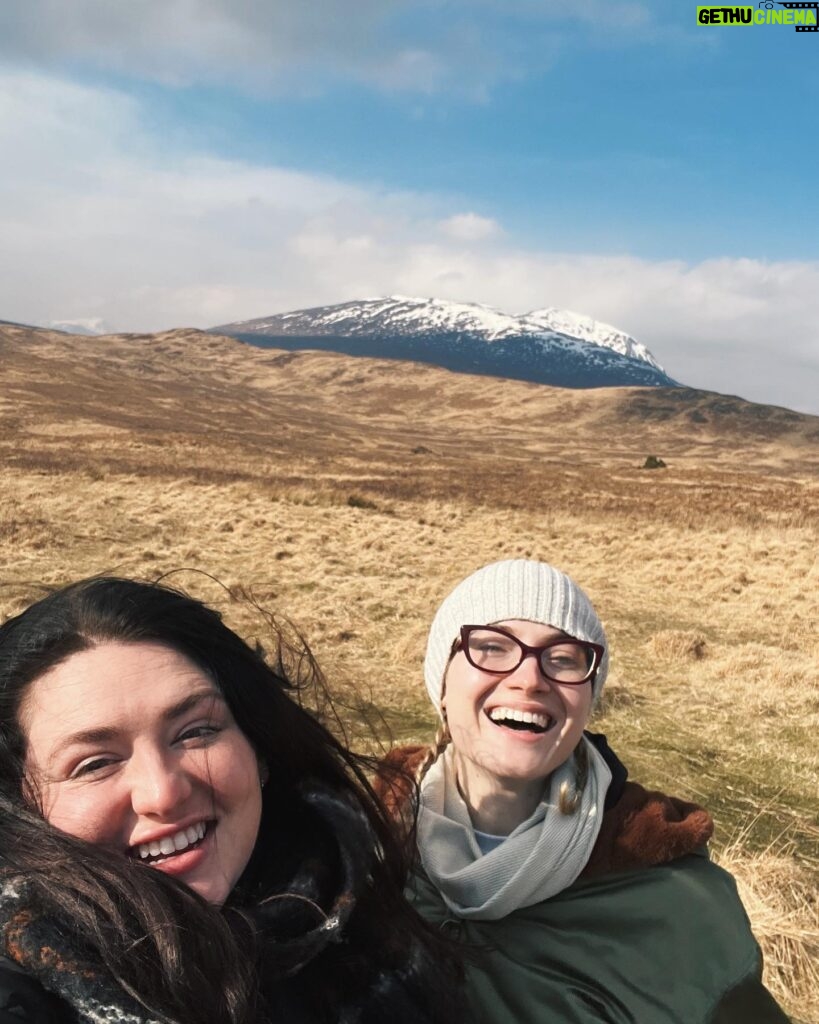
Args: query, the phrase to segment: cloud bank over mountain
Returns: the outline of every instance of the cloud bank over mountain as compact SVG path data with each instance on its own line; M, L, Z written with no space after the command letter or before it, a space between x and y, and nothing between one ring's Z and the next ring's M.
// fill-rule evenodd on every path
M544 248L519 245L500 223L448 196L424 190L400 191L379 184L199 154L168 137L146 117L139 100L111 87L73 82L59 76L11 69L0 76L0 229L4 242L0 259L0 317L27 322L98 317L122 330L153 330L179 325L207 326L292 309L396 292L486 303L516 312L546 306L572 309L621 326L650 348L672 376L689 384L819 413L819 262L716 258L695 263L669 259L650 260L620 253L588 254Z

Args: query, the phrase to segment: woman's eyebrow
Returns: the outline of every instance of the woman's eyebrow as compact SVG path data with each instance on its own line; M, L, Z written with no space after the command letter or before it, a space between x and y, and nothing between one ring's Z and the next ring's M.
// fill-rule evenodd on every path
M56 742L52 749L48 753L44 766L49 769L55 764L65 752L76 746L89 746L106 743L116 738L120 731L112 727L93 727L85 730L81 730L64 737Z
M166 709L162 715L163 720L169 722L186 714L197 706L201 702L207 700L224 705L225 701L221 693L212 687L194 692L188 695Z
M55 755L64 749L73 745L102 743L116 737L119 730L112 727L98 727L84 730L73 733L62 740L55 746L53 753Z
M76 745L90 745L107 742L116 738L121 734L121 730L115 727L99 726L76 732L64 737L53 749L48 759L51 764L56 757L66 749ZM188 713L201 703L208 700L221 705L225 703L222 695L217 689L209 687L189 694L163 711L161 717L164 722L171 722Z

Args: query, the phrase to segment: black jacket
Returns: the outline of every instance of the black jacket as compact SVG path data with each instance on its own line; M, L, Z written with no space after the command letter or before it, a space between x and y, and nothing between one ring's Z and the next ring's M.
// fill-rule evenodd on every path
M13 961L4 956L0 956L0 1024L76 1024L76 1017L72 1008L67 1003L46 991L37 980L31 977Z

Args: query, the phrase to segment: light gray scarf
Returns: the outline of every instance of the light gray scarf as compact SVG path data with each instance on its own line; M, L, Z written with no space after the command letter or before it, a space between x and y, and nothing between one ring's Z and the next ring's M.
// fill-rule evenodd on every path
M466 804L457 787L452 745L430 768L422 783L417 837L423 868L451 911L459 917L495 921L520 908L534 905L562 891L575 881L588 861L601 826L605 795L612 776L607 764L591 743L584 736L589 762L588 780L575 814L562 814L557 804L561 783L574 778L574 757L552 773L542 800L531 816L519 825L497 848L482 856Z

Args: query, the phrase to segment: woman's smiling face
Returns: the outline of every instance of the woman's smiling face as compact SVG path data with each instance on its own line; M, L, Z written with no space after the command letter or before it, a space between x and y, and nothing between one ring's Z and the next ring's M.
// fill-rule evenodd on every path
M222 905L249 862L257 838L261 816L261 783L257 756L210 677L180 653L161 644L106 641L67 658L31 683L21 707L20 723L27 740L26 772L46 820L62 831L142 861L183 881L209 902Z
M442 704L458 761L460 783L474 795L485 795L495 787L529 789L540 784L571 755L580 740L591 711L592 699L592 682L573 685L552 682L543 675L535 657L526 657L515 670L503 675L491 674L471 665L460 649L452 659L447 670ZM553 627L524 620L509 620L496 624L533 647L565 635ZM530 722L506 724L512 717L509 713L520 712Z

